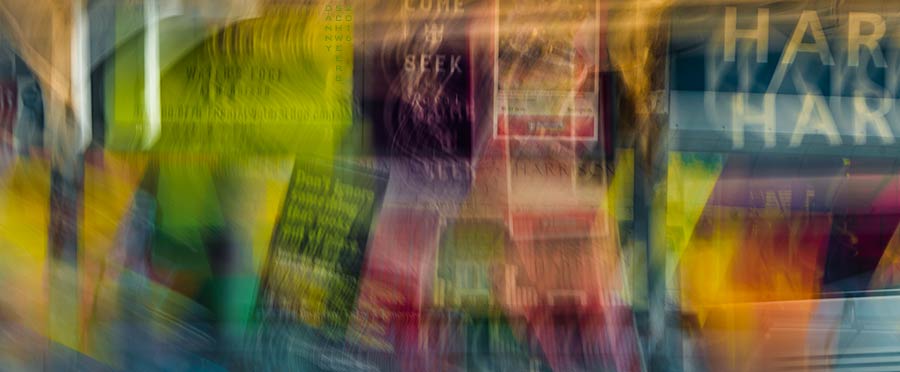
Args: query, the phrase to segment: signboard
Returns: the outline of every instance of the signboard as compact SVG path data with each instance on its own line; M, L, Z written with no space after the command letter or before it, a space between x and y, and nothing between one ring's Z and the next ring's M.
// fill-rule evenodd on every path
M807 4L788 4L777 7L742 3L738 6L725 5L700 11L687 7L675 10L670 53L670 113L670 127L674 148L687 150L820 152L867 154L886 154L897 152L895 144L900 130L900 112L895 110L900 86L900 50L894 47L900 39L900 20L890 8L899 6L880 4L872 6L856 3L839 7L815 8Z

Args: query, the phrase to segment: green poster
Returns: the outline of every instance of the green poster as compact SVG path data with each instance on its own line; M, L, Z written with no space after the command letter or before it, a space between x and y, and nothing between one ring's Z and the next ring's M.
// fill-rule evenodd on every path
M117 48L105 77L106 146L112 150L223 153L292 153L328 156L352 120L353 21L352 9L327 3L316 6L279 6L262 9L257 17L236 21L223 28L187 15L169 15L154 26L124 41ZM123 4L117 11L117 30L133 30L131 23L141 22L143 10ZM153 66L158 66L159 75L158 98L153 84L145 84L146 77L154 77ZM158 40L158 51L147 46Z

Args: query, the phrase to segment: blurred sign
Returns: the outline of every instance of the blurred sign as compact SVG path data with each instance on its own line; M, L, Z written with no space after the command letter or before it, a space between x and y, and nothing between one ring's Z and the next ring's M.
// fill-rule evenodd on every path
M494 137L499 138L528 139L568 139L585 141L598 140L598 120L600 45L599 7L595 0L583 0L562 2L498 0L495 40L495 80Z
M893 108L897 102L900 85L900 50L893 47L899 40L896 31L900 18L880 5L876 8L851 7L815 9L810 5L792 7L788 4L780 7L724 6L700 11L685 7L676 11L671 44L671 127L678 149L735 150L772 149L793 151L822 150L838 147L869 147L894 144L900 129L900 118Z
M266 8L257 18L242 20L220 30L196 45L183 45L183 41L171 35L208 33L211 26L200 20L192 23L189 16L167 18L159 23L159 92L158 109L161 130L157 141L148 140L147 135L153 131L150 118L151 110L146 100L153 76L146 74L145 65L153 62L144 45L151 42L150 33L116 49L111 69L106 70L107 147L118 150L133 150L150 145L154 151L204 151L238 153L279 153L301 151L321 154L328 153L352 121L353 9L336 1L320 6L282 5ZM133 27L126 16L116 25L116 32L130 32ZM133 10L122 4L115 14L130 14Z

